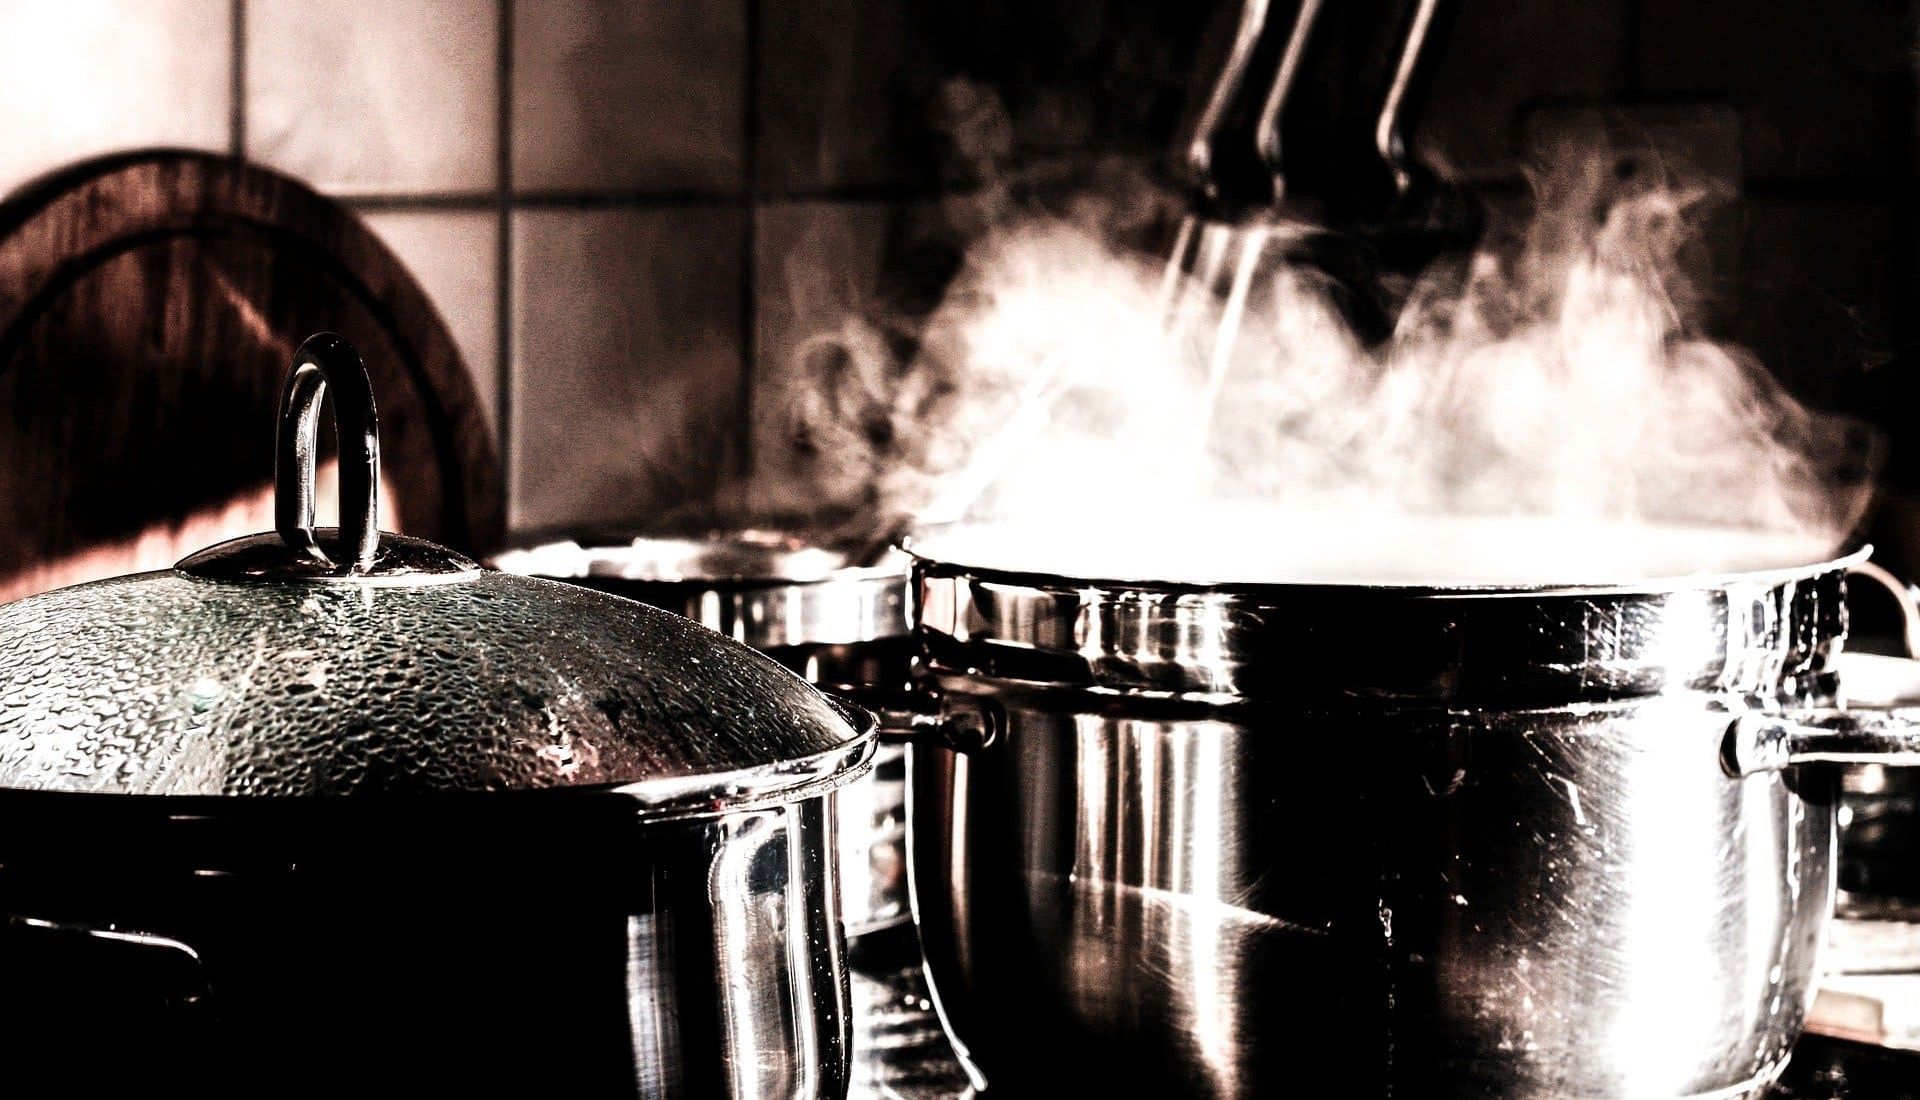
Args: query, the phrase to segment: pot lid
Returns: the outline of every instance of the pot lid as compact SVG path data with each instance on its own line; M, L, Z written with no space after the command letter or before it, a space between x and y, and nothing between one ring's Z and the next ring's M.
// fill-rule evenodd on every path
M64 792L317 797L611 786L661 811L700 810L844 781L862 769L872 749L872 719L838 706L766 657L679 617L592 589L488 571L445 547L376 530L379 441L365 367L342 338L323 333L302 345L286 386L277 453L276 532L238 539L191 555L173 569L74 586L0 606L0 787ZM314 442L320 399L330 383L341 437L341 529L312 528Z

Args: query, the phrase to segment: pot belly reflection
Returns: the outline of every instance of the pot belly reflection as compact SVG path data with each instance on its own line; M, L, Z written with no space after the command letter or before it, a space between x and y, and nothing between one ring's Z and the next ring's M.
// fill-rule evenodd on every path
M1072 716L1053 732L1073 747L1064 755L1030 726L1005 747L1014 757L1004 768L978 769L969 758L915 750L913 795L922 802L946 785L967 808L998 803L1002 830L965 810L942 844L947 859L921 859L923 824L945 815L914 807L915 893L940 890L935 863L957 875L946 905L920 905L936 999L964 1054L995 1091L1059 1088L1121 1061L1133 1087L1165 1087L1171 1073L1186 1095L1236 1096L1258 1091L1259 1081L1246 1078L1251 1001L1267 1000L1275 991L1247 986L1275 951L1298 951L1305 967L1331 946L1325 922L1302 922L1257 908L1258 874L1233 834L1244 820L1229 728L1217 723L1159 724ZM1058 1071L1016 1056L1003 1043L1059 1057ZM939 950L950 935L957 951Z
M1777 1069L1803 1013L1827 896L1828 812L1818 775L1799 793L1776 776L1727 781L1713 762L1720 721L1693 701L1644 705L1625 717L1556 714L1316 724L1150 721L1043 708L1006 699L1013 721L1000 746L974 757L914 749L913 884L937 1004L970 1066L995 1095L1101 1087L1169 1097L1731 1097L1757 1090Z
M1151 1005L1191 1045L1190 1056L1229 1094L1238 1077L1236 1021L1219 1007L1239 1002L1246 954L1261 935L1325 935L1324 930L1299 925L1244 907L1246 869L1229 865L1237 848L1228 837L1230 788L1214 783L1224 765L1219 734L1202 726L1156 731L1125 722L1120 732L1143 747L1137 759L1117 760L1098 750L1102 729L1082 718L1077 729L1078 789L1084 793L1074 835L1072 868L1063 883L1046 874L1035 878L1039 894L1071 897L1064 923L1050 929L1046 906L1035 906L1036 925L1072 944L1066 980L1086 995L1085 1007L1109 1019L1133 1006ZM1159 945L1158 951L1127 951L1126 945ZM1226 843L1194 843L1197 837L1228 838Z

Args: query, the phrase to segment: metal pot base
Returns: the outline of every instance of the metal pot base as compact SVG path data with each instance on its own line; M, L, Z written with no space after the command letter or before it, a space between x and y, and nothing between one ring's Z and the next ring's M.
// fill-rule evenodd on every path
M1726 717L1692 697L1565 712L1399 715L1386 722L1241 715L1239 721L1155 721L1086 713L973 678L946 676L941 690L992 691L1011 717L1004 740L970 756L914 746L910 782L914 890L933 988L956 1043L997 1094L1071 1086L1219 1100L1295 1094L1478 1100L1744 1097L1772 1080L1801 1025L1831 899L1832 771L1817 768L1731 779L1713 765Z

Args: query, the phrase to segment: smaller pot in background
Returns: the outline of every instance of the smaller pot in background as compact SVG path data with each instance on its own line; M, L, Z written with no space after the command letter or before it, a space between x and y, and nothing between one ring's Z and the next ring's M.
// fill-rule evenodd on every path
M503 552L488 563L505 572L571 582L675 612L760 651L821 688L859 693L907 687L913 655L908 608L908 557L895 549L867 562L859 552L832 548L791 532L750 528L691 536L543 541ZM881 745L871 774L835 793L843 914L849 933L855 936L904 923L909 917L905 857L905 747Z

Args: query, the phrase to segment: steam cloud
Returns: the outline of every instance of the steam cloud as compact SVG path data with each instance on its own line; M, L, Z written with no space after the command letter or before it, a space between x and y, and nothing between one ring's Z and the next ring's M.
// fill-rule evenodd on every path
M1521 233L1421 278L1389 339L1371 348L1358 340L1315 272L1270 256L1248 288L1243 310L1208 286L1168 285L1164 256L1125 248L1111 231L1113 208L1000 220L969 250L965 266L903 360L888 326L854 318L804 346L793 426L832 461L828 476L869 496L884 511L931 523L966 518L974 536L952 544L1010 565L1072 573L1203 580L1326 578L1401 581L1575 581L1807 563L1830 555L1856 526L1870 498L1872 444L1859 426L1800 407L1748 353L1702 335L1681 257L1710 196L1697 189L1616 180L1608 156L1566 156L1536 180L1534 213Z

